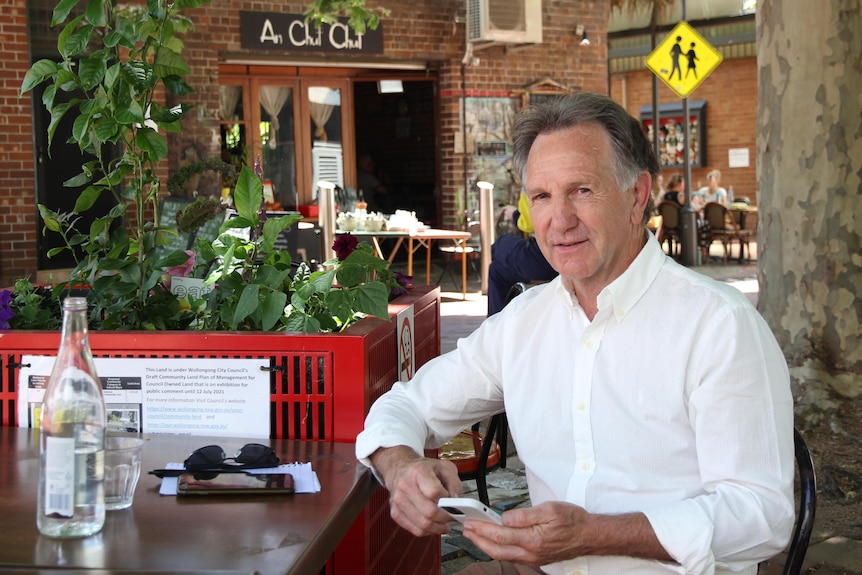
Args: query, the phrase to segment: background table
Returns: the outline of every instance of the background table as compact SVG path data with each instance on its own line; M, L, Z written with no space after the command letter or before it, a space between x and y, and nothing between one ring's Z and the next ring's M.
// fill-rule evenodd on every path
M0 542L0 566L22 568L56 567L118 570L188 572L228 571L267 574L317 574L378 486L369 471L355 461L353 444L278 440L264 440L274 447L283 462L310 461L322 484L321 493L288 495L187 497L159 496L160 480L145 471L163 467L168 461L182 461L196 448L216 443L232 454L249 439L163 435L145 435L143 471L131 509L108 512L102 533L79 540L55 540L39 535L35 519L38 470L38 430L0 426Z
M449 230L428 228L414 231L346 231L336 230L337 234L349 233L361 239L369 238L376 253L380 257L392 263L405 239L407 240L408 262L407 275L414 276L413 269L413 254L421 247L426 247L426 286L430 284L432 243L436 240L448 240L454 242L456 246L463 249L466 245L467 240L472 237L470 233L466 231ZM462 297L466 300L467 268L467 259L462 250L461 267L462 289ZM380 245L379 239L396 238L396 242L388 256L384 253Z

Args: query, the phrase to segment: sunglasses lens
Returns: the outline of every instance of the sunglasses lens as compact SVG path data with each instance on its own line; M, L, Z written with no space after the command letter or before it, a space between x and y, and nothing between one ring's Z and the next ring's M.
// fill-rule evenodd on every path
M215 445L210 445L195 450L184 462L186 469L190 469L203 467L218 466L224 462L226 457L222 447Z
M260 444L247 444L240 449L236 454L234 460L244 467L251 468L273 467L279 465L279 459L271 447Z

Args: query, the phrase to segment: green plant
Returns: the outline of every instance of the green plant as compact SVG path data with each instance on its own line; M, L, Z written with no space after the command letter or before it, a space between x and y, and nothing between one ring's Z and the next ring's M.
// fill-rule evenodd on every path
M210 244L199 239L196 251L201 260L195 262L196 269L210 269L205 281L213 290L203 298L189 302L189 311L194 310L196 326L205 329L300 331L305 332L340 331L366 315L388 318L388 297L402 292L406 280L388 269L386 261L374 255L368 245L357 246L356 237L348 236L338 240L335 247L340 256L324 263L325 270L312 271L306 262L295 266L286 252L273 249L278 234L302 217L296 214L267 219L262 208L262 183L245 165L240 173L234 195L234 203L237 215L222 224L218 238Z
M67 114L76 113L71 140L96 158L82 166L82 172L65 183L71 187L84 187L71 212L59 213L39 205L46 233L58 233L65 244L48 255L70 249L78 262L68 281L60 282L51 293L21 284L12 292L0 292L0 327L57 327L40 309L57 307L55 299L67 285L87 289L92 329L166 329L335 331L344 328L367 314L388 318L388 295L402 290L398 276L387 269L387 263L361 247L328 262L326 270L311 271L306 264L295 265L288 253L273 249L278 235L300 217L291 215L267 219L260 178L243 165L232 197L237 214L222 224L216 241L197 239L193 250L166 250L173 229L158 226L161 183L155 167L168 155L164 133L179 131L179 121L189 108L184 103L166 107L155 98L162 89L177 98L193 91L183 79L189 71L180 54L183 47L179 35L191 29L191 22L179 13L184 8L198 8L211 0L147 0L146 5L119 8L110 0L89 0L80 15L72 15L82 0L61 0L53 10L52 25L65 24L57 42L61 61L39 60L28 70L21 89L22 95L45 83L43 103L50 112L49 141L53 139L58 123ZM177 228L184 232L196 229L209 218L224 215L217 199L201 198L181 212ZM180 170L168 184L175 187L199 171L214 169L234 179L233 167L221 161L204 161ZM77 229L80 218L104 194L111 194L117 205L106 214L99 214L88 230ZM179 296L172 292L173 277L189 275L206 281L200 294ZM74 93L68 104L55 98L59 91ZM122 150L117 158L109 151L111 145Z
M42 101L50 114L49 141L53 140L59 122L66 114L76 114L70 139L96 158L84 164L81 173L66 182L69 187L84 186L71 213L58 213L41 204L39 210L46 232L59 233L64 245L49 252L49 257L65 249L75 254L76 266L68 281L89 286L93 316L106 328L141 328L158 329L182 326L171 321L175 306L153 290L167 268L181 264L187 256L181 251L162 254L158 247L167 243L166 235L174 232L157 226L161 185L155 167L166 157L168 148L164 133L180 131L179 121L189 108L187 104L163 105L156 96L162 90L177 98L194 92L184 79L189 69L180 54L184 45L179 36L192 28L191 21L180 13L182 9L200 7L211 0L147 0L146 5L119 7L110 0L88 0L84 9L77 9L82 0L61 0L53 10L52 25L64 25L58 40L59 61L45 59L35 62L26 74L21 91L22 95L47 82ZM88 230L77 229L81 214L89 210L101 195L111 194L117 205L106 214L98 214ZM55 97L60 91L73 94L67 103ZM111 148L122 150L115 158Z
M28 278L19 278L15 283L13 289L0 291L0 329L59 329L62 319L60 304L53 291L49 288L34 286Z
M391 11L382 7L368 9L366 5L366 0L314 0L304 14L308 20L312 21L318 27L323 23L332 23L340 15L347 16L349 27L359 34L365 33L367 27L373 30L377 28L380 16L388 16Z

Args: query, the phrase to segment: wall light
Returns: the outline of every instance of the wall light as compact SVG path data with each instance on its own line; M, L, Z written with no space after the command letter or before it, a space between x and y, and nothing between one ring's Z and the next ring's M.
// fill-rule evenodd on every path
M575 30L575 35L581 37L580 44L582 46L590 46L590 41L588 38L587 33L583 24L577 24Z
M378 94L393 93L403 93L403 85L401 80L379 80L378 83Z

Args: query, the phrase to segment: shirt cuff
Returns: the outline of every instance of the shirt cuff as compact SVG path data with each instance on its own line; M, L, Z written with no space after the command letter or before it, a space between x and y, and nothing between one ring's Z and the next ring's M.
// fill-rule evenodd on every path
M674 505L664 509L653 509L644 511L660 543L672 558L682 566L685 573L695 573L710 575L715 572L716 564L712 548L714 528L711 522L705 519L696 505Z

